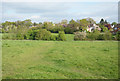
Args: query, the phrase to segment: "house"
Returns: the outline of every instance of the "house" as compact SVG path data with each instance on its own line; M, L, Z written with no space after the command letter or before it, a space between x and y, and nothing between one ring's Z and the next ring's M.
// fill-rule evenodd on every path
M95 30L97 30L101 31L101 29L98 25L94 24L89 24L91 25L87 26L87 31L92 32Z
M55 26L54 22L52 25L53 26Z
M120 31L120 24L116 24L118 25L114 26L112 33L115 34L119 31Z
M111 25L111 28L114 28L115 25Z

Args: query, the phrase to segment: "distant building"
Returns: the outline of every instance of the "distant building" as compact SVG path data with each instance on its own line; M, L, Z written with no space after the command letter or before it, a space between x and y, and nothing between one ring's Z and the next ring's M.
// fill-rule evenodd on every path
M119 31L120 31L120 24L117 24L113 29L112 33L115 34Z
M52 25L55 26L54 22Z
M87 27L87 31L92 32L95 30L97 30L101 31L101 29L98 25L94 24L91 24Z
M111 25L111 28L114 28L115 25Z

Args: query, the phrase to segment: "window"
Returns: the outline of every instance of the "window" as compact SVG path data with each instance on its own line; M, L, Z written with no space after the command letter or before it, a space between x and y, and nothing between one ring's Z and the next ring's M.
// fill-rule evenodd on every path
M117 28L113 28L116 30L117 30Z

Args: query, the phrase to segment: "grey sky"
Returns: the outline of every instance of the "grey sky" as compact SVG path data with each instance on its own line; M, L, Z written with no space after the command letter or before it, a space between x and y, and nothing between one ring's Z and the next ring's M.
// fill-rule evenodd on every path
M75 19L75 20L89 17L93 18L96 22L99 22L102 17L110 22L118 22L118 2L3 2L2 5L2 13L3 11L2 17L2 21L14 21L21 20L30 19L34 22L39 22L48 21L59 22L63 19L72 20L70 19Z

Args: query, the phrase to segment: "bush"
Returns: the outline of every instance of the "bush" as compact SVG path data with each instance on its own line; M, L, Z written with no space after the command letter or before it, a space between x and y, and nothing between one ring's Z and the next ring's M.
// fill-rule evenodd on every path
M113 37L114 41L116 39L114 35L112 38L112 34L108 31L103 34L100 34L97 39L98 40L111 40Z
M24 36L25 39L35 40L35 37L37 30L35 30L29 29L28 31Z
M11 38L7 35L2 35L2 39L9 39Z
M57 36L55 35L51 35L51 38L50 39L54 41L58 40L57 39Z
M17 33L16 35L16 39L19 40L23 40L24 39L24 35L20 34L22 33Z
M64 31L59 31L59 33L57 39L59 41L65 41L66 39Z
M112 35L111 32L107 31L105 33L101 34L100 33L99 31L95 31L88 34L88 39L93 40L111 40L112 39Z
M0 31L1 33L5 33L5 30L2 28Z
M66 34L73 34L74 31L69 27L66 27L64 30Z
M97 30L93 31L95 32L88 33L87 38L90 40L97 40L100 34L101 33Z
M120 32L119 30L115 36L118 41L120 41Z
M54 27L49 27L46 29L52 33L59 33L59 31L64 31L64 27L62 26L52 26Z
M25 39L36 40L50 40L51 36L51 32L46 30L47 29L29 29L27 33L26 33L24 37Z
M84 32L75 32L74 35L75 33L74 40L85 40L86 38L86 33Z
M98 40L104 40L104 35L102 34L100 34L97 39Z
M111 40L112 39L112 35L111 32L108 31L104 33L106 34L103 35L104 40Z
M46 30L42 31L44 32L42 38L42 40L50 40L51 36L51 32Z
M41 29L37 31L35 35L35 39L38 40L50 40L51 36L51 32L50 32L45 29Z
M16 38L16 34L12 34L14 33L10 34L12 33L6 34L6 33L2 35L2 39L8 39L15 40Z
M114 36L113 34L112 39L113 40L117 40L117 36Z

